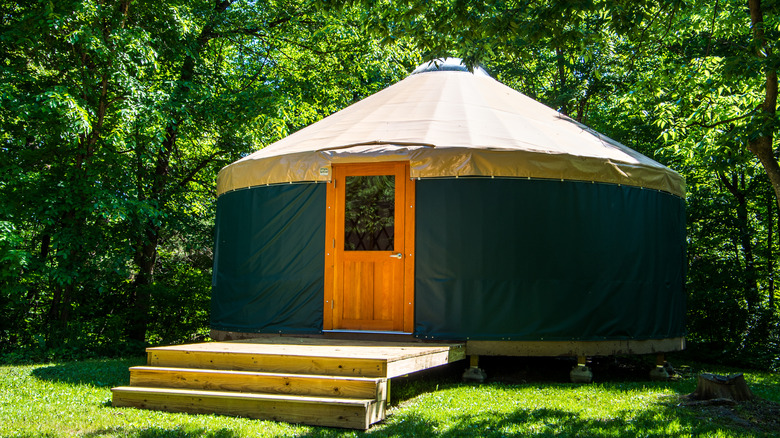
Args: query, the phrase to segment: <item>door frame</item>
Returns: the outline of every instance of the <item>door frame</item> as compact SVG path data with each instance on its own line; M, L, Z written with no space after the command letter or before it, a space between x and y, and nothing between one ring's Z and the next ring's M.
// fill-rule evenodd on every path
M399 200L404 210L403 230L404 234L403 239L404 250L403 255L404 266L403 271L403 329L402 333L412 333L414 329L414 302L415 228L415 182L410 176L410 166L408 161L387 161L372 163L355 163L331 164L331 181L327 182L326 205L326 227L324 289L323 330L334 330L334 310L339 304L337 294L337 263L341 263L335 250L338 244L343 248L343 241L336 242L337 213L344 208L342 204L346 173L350 175L385 175L387 167L396 166L403 166L403 181L396 181L396 197L399 192L399 184L403 184L404 199ZM348 330L358 332L363 330ZM400 204L397 198L396 205Z

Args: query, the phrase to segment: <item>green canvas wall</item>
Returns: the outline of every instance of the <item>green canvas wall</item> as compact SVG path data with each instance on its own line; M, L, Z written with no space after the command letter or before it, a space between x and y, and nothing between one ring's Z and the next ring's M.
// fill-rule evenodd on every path
M685 257L684 200L664 192L606 184L518 179L458 178L417 180L416 228L415 335L427 339L554 340L655 339L684 336L685 303L684 284ZM322 330L324 266L325 183L262 186L225 193L218 198L211 328L231 331L273 333L316 333Z
M422 180L417 183L416 296L415 335L425 338L464 339L551 340L658 339L684 335L685 296L684 291L685 250L684 200L662 192L616 185L541 180L461 179Z
M238 190L221 195L217 202L216 237L211 307L211 327L218 330L267 333L318 333L322 328L324 283L325 209L326 184L285 184Z

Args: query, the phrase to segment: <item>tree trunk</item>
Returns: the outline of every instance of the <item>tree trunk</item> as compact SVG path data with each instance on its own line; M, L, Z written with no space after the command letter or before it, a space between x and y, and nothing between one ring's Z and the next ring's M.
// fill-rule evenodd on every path
M139 269L139 271L134 280L132 295L130 300L132 311L129 316L127 331L128 338L137 342L144 343L146 338L147 324L151 302L151 293L150 288L153 282L154 268L157 258L157 246L159 242L159 227L152 224L147 224L147 240L136 253L135 262Z
M750 400L754 397L747 385L745 381L742 373L726 376L705 373L698 376L698 381L696 391L689 396L697 400L706 400L725 399L737 401L746 401Z
M754 140L749 142L748 149L758 158L761 163L763 168L768 176L775 196L776 203L780 208L780 165L775 157L772 147L773 136L770 133L765 136L759 137Z
M764 67L765 81L765 90L764 99L757 109L760 117L764 120L765 131L748 142L748 149L757 157L768 176L775 195L775 199L780 211L780 164L775 156L773 145L774 141L774 131L778 128L773 128L777 111L777 102L779 90L777 68L768 65ZM772 47L767 42L764 27L763 10L761 0L748 0L748 6L754 43L757 58L762 60L771 59L773 55ZM774 284L769 291L769 315L773 318L775 311Z
M178 85L171 97L173 111L165 131L165 137L157 152L155 168L149 177L152 183L147 197L140 186L139 191L141 200L152 201L161 208L165 205L166 191L170 181L170 159L177 146L178 129L184 119L183 109L186 105L191 83L195 77L196 65L201 52L209 41L216 36L213 30L215 20L205 25L196 40L193 50L184 59L179 75ZM131 298L132 317L127 329L128 337L132 340L145 343L147 324L151 300L150 287L154 280L154 269L158 254L161 226L152 219L147 219L143 226L144 230L137 236L135 263L140 271L133 282L133 294ZM222 13L230 6L230 1L216 0L214 4L215 16Z
M765 70L765 93L764 100L758 108L759 116L764 119L767 127L766 131L748 142L748 148L760 161L770 180L778 206L780 207L780 165L774 155L773 144L774 130L768 127L773 123L777 108L778 88L778 79L777 70L766 65ZM766 37L764 31L763 9L760 0L749 0L748 4L754 43L756 48L756 56L760 59L771 58L773 54L771 47L767 45Z
M773 253L774 239L774 229L775 215L773 211L773 200L769 199L767 206L767 213L766 217L767 229L767 281L768 279L767 287L769 299L770 309L773 309L774 285L774 269L775 265Z
M723 173L717 172L720 180L737 201L736 218L735 224L739 237L739 243L745 263L745 298L748 304L749 311L751 316L755 314L759 306L760 297L758 287L758 273L756 268L749 226L747 195L747 189L744 178L744 173L741 173L740 178L735 174L732 174L732 181L729 181ZM735 249L737 257L740 253Z

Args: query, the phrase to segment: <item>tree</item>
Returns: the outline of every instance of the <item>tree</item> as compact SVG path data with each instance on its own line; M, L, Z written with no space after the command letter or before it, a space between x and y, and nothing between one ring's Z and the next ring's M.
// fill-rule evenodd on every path
M397 79L413 63L405 52L396 48L382 49L356 29L357 11L346 9L336 17L309 2L218 0L148 2L127 0L116 3L75 0L66 2L8 2L0 6L0 63L2 176L0 220L8 224L3 234L21 261L4 271L3 301L28 303L24 316L2 307L3 319L12 318L17 335L14 346L46 346L74 352L87 348L115 351L122 343L178 340L187 333L171 329L173 322L149 324L150 315L186 320L185 329L205 330L208 304L216 172L222 166ZM384 62L388 56L397 56L399 63Z
M469 2L458 0L442 0L430 2L406 1L395 7L377 6L371 25L389 42L406 35L429 57L460 56L469 65L486 62L500 80L682 172L689 184L691 314L693 338L727 340L734 351L757 350L774 343L777 352L778 330L770 331L780 314L774 284L776 249L774 230L780 203L777 156L777 82L780 5L773 1L696 1L630 2L622 1L530 2L510 0L495 2ZM721 317L730 319L716 335L704 337L706 321L712 324ZM725 332L727 327L735 329L734 338ZM765 203L769 193L774 205Z

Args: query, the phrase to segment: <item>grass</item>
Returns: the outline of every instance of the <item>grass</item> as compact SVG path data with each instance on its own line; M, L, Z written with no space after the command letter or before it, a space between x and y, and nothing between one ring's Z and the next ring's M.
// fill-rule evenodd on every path
M780 374L748 371L745 376L753 392L766 400L733 407L687 405L683 396L694 390L698 372L731 373L735 370L692 363L680 368L683 375L671 382L646 382L646 364L634 358L618 362L605 360L593 364L597 383L586 385L564 384L571 363L559 360L485 358L482 363L492 378L487 384L473 385L459 383L463 365L455 364L393 381L393 407L389 418L366 433L212 415L190 415L111 407L110 387L128 384L128 367L144 362L139 359L95 360L42 365L0 367L0 436L5 437L245 437L308 436L312 437L471 436L558 436L633 437L658 436L753 437L780 436Z

